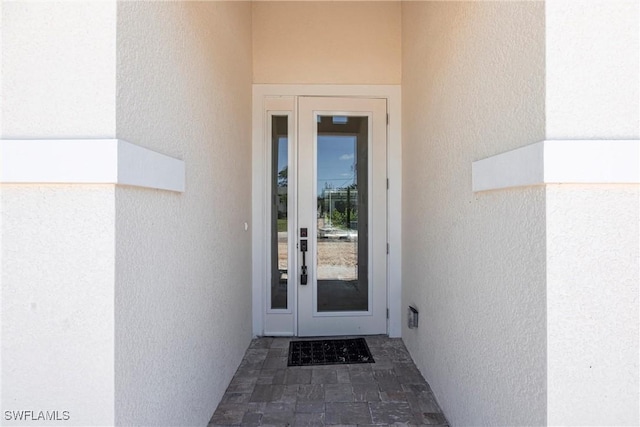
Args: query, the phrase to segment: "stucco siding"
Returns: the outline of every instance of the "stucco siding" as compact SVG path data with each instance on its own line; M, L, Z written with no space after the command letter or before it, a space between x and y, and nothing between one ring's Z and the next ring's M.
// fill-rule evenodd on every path
M1 340L0 409L3 425L25 424L15 420L30 410L37 418L40 411L57 411L56 417L68 417L67 425L109 425L114 423L113 283L114 277L114 230L115 220L114 187L110 185L5 184L0 185L1 307ZM2 2L2 72L1 133L3 139L58 138L86 138L89 145L92 138L112 138L115 134L115 2L21 2Z
M420 328L402 330L405 343L429 383L452 425L540 425L546 423L545 191L543 187L475 193L471 189L471 162L544 139L544 3L524 2L404 2L403 9L403 308L413 304L420 312Z
M2 101L1 106L2 138L112 138L115 131L115 23L116 1L87 2L68 2L8 1L2 3Z
M70 425L113 424L113 381L114 363L113 354L114 190L112 186L85 186L81 188L63 185L3 185L0 202L2 206L2 306L2 403L3 425L14 425L14 415L7 419L5 411L34 410L68 412Z
M595 185L587 183L583 185L554 185L548 187L546 207L547 231L548 383L548 422L553 425L640 425L640 302L640 188L638 184ZM552 145L555 139L580 140L604 140L613 147L619 139L640 139L640 5L637 1L619 0L597 0L586 2L569 2L552 0L546 2L546 34L547 100L546 137ZM640 159L636 155L634 171L640 170ZM623 165L612 162L614 168Z
M343 2L339 1L267 1L253 3L253 83L270 84L399 84L401 79L401 2L369 1Z
M639 299L640 267L640 192L637 186L573 186L553 185L547 189L547 235L548 317L548 377L549 425L595 426L600 425L637 425L640 421L640 377L638 368L640 311Z
M124 187L116 188L116 277L115 281L116 321L116 422L122 425L206 425L239 363L251 337L250 229L246 232L244 225L251 218L251 5L246 2L123 2L118 5L118 84L117 131L118 137L186 161L186 190L183 194Z
M547 139L637 139L640 126L640 3L636 0L592 0L581 2L558 0L549 0L545 2L546 16L546 119Z

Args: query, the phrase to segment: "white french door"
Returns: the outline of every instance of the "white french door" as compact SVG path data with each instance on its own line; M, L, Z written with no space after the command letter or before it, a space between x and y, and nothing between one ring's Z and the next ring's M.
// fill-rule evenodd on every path
M298 284L298 336L370 334L386 333L386 138L386 101L378 99L300 97L298 104L298 184L297 188L298 256L300 279L307 273L307 285L302 279ZM307 253L301 252L306 244Z
M267 213L268 245L267 254L265 333L286 334L290 331L299 336L387 334L387 107L385 99L316 97L300 97L272 100L266 114L268 139L268 206ZM290 100L292 109L285 108Z

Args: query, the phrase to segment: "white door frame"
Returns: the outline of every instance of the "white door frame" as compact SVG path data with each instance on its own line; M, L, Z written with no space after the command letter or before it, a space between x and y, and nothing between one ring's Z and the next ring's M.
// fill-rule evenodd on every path
M269 233L268 225L265 220L267 207L265 201L269 183L265 181L268 154L265 142L267 123L265 101L280 98L284 104L293 105L292 110L298 109L295 100L297 96L317 96L383 98L387 100L389 123L387 130L387 175L389 179L389 188L387 200L388 219L387 238L389 245L387 280L387 297L389 314L388 325L388 334L392 337L400 337L402 328L401 233L402 156L401 143L401 91L399 85L253 85L253 100L252 177L252 289L253 311L253 336L291 336L297 334L297 320L294 315L289 317L283 316L283 321L265 325L267 310L266 292L267 252ZM297 124L294 124L294 135L297 134Z

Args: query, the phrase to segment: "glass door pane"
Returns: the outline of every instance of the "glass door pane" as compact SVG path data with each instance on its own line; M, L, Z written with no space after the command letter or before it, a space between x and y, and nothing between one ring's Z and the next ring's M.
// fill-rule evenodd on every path
M317 120L316 184L317 192L317 245L317 312L362 311L369 311L368 241L368 117L320 115Z
M289 280L288 261L288 198L289 194L288 189L288 116L272 116L271 129L272 133L271 138L271 272L270 309L287 309Z

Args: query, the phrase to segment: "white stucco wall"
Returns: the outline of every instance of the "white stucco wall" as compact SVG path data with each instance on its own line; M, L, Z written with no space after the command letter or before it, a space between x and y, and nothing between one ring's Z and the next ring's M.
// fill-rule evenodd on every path
M5 411L58 411L60 417L68 410L69 425L113 425L114 369L113 346L114 199L112 186L86 186L81 189L71 186L41 186L3 185L1 197L2 209L2 413L3 425L16 425L13 414L8 421ZM52 425L49 420L34 425Z
M419 329L403 329L403 338L417 365L426 377L452 425L540 425L546 423L545 226L545 191L543 187L475 193L471 191L471 162L544 139L544 3L529 2L404 2L402 6L403 50L403 309L412 304L421 312Z
M547 228L548 396L548 422L553 425L640 425L640 372L638 367L640 327L640 189L638 185L549 185L546 206ZM553 0L546 3L547 139L640 139L640 4L636 1L608 1L570 2Z
M637 139L640 125L640 3L636 0L587 0L583 1L547 0L545 4L546 10L546 127L547 139Z
M312 1L292 2L282 1L253 2L253 83L294 84L399 84L401 77L401 2L369 1L356 2Z
M125 187L116 189L116 377L116 422L125 425L206 425L243 356L251 337L251 228L245 232L244 224L251 219L251 5L247 2L124 2L118 5L118 70L117 137L184 160L186 167L186 191L181 194Z
M547 189L547 207L548 347L548 409L550 425L598 426L602 425L635 426L639 424L640 378L638 367L639 348L640 218L640 192L637 186L571 186L553 185Z
M57 411L60 418L66 410L70 419L64 425L108 425L114 422L113 290L114 270L114 187L109 185L72 186L52 184L4 185L0 189L2 271L1 286L1 335L2 369L0 381L2 424L6 425L25 424L8 419L5 411L35 411L31 418L38 418L38 411ZM115 136L115 39L116 7L114 2L2 2L2 139L38 138L102 138ZM52 425L50 420L29 425Z
M115 136L115 1L92 2L88 1L70 2L5 1L2 8L2 76L1 80L3 101L1 106L3 138L107 138Z

